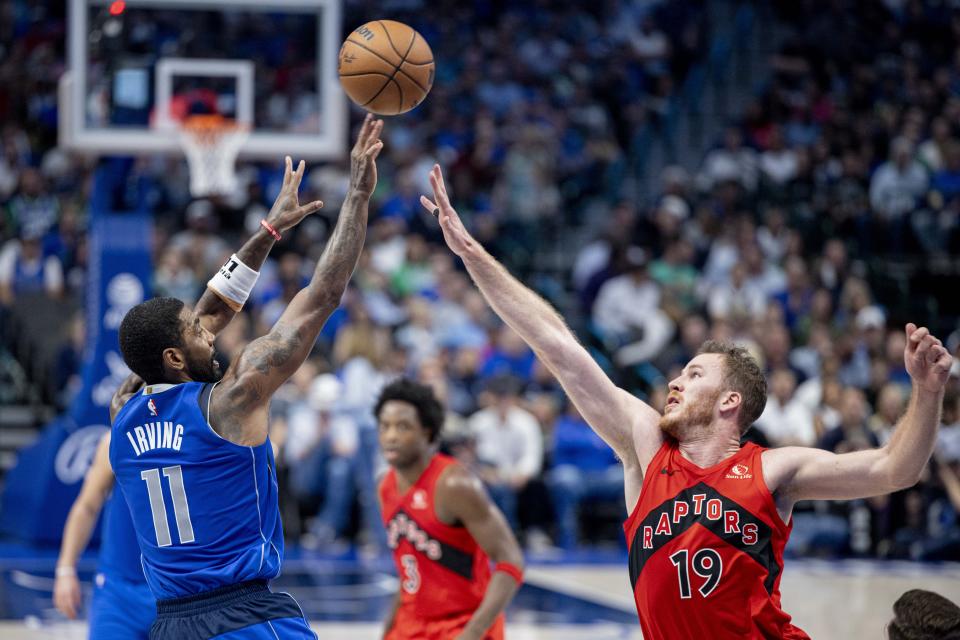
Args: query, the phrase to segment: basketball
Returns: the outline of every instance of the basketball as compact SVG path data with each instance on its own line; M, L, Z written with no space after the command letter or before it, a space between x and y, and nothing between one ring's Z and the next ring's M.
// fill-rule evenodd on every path
M406 24L389 20L375 20L367 23L354 30L344 42L339 53L338 70L341 86L352 101L364 109L379 115L398 115L411 110L421 103L432 87L435 70L433 54L429 45L419 33Z

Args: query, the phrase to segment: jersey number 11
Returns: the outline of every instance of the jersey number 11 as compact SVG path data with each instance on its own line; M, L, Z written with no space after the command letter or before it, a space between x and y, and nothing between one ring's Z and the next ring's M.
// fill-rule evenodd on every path
M180 544L187 544L195 541L184 484L181 465L176 465L162 468L163 475L168 478ZM172 541L160 477L160 469L143 470L140 477L146 482L158 547L172 546Z

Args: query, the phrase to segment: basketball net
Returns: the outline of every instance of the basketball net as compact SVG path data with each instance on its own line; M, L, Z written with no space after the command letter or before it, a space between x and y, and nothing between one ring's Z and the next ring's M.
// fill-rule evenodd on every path
M249 128L230 119L217 115L192 115L184 119L179 125L179 139L187 159L190 171L190 189L192 197L202 197L231 194L237 190L237 178L235 163L240 148L249 135Z

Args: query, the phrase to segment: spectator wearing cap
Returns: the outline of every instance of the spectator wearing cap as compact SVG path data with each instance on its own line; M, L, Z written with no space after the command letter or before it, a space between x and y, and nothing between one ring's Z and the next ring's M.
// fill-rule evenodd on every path
M845 337L850 347L850 352L839 373L840 379L844 384L864 389L870 385L871 379L871 355L880 355L885 335L886 314L880 307L873 305L862 307L856 314L854 324L855 333ZM902 351L899 357L902 364Z
M33 168L26 168L20 176L19 190L11 199L7 207L15 228L20 228L22 237L36 238L41 240L56 227L60 213L59 201L52 195L48 193L44 179L41 173Z
M476 442L476 451L480 466L478 473L485 482L494 501L503 512L514 531L519 529L517 506L518 494L540 473L543 462L543 437L539 424L533 415L519 406L520 383L516 378L507 375L491 378L486 386L490 405L472 415L468 420L469 430Z
M927 173L922 164L915 160L913 143L905 137L897 137L891 144L890 158L877 169L870 182L870 203L873 211L886 221L898 219L915 208L917 199L925 193L928 182Z
M581 507L587 501L593 503L598 501L622 503L623 489L623 470L612 450L589 426L572 403L568 401L566 412L557 419L552 430L552 468L547 475L547 484L556 514L557 532L557 542L560 547L568 550L577 547L579 540L578 514Z
M613 278L604 284L599 293L593 309L593 322L596 330L606 339L625 346L617 350L616 358L621 366L654 359L668 343L674 332L673 322L659 309L661 295L659 285L649 277L647 251L638 247L631 247L626 253L626 273Z
M0 252L0 305L7 306L12 305L16 297L26 294L43 294L52 299L60 299L64 290L64 280L62 264L56 255L44 255L40 227L32 226L24 228L20 238L8 241Z
M334 375L327 373L311 379L314 367L308 365L296 383L306 387L306 393L288 407L286 417L288 431L284 451L284 461L290 472L291 488L295 497L310 510L320 504L318 516L310 522L307 543L329 543L346 535L352 503L355 493L353 469L358 446L358 425L352 417L337 406L343 385Z
M191 202L187 207L185 213L186 229L175 234L170 241L170 246L184 252L195 269L203 273L213 273L230 253L230 248L224 239L216 234L219 222L214 205L208 200L202 199Z

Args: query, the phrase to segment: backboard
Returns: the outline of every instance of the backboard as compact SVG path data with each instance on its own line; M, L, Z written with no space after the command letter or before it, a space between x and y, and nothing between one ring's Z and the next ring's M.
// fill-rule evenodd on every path
M346 102L336 77L336 58L341 38L340 0L69 0L69 66L60 86L60 146L95 154L183 153L176 132L179 122L188 115L217 113L249 127L250 133L238 152L241 158L276 158L280 153L313 160L342 157L346 150L347 122Z

